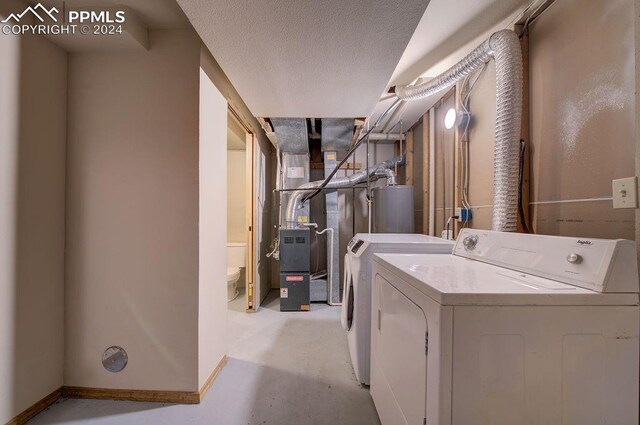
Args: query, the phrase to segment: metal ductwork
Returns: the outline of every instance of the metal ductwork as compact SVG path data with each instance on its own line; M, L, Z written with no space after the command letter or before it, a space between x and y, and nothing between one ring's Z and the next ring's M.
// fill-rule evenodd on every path
M321 141L322 151L328 152L331 151L337 152L346 151L351 147L354 129L354 119L330 119L324 118L321 126L322 136Z
M305 154L309 154L308 133L306 119L301 118L291 119L275 119L273 118L270 120L276 136L277 146L280 151L284 153Z
M328 189L334 189L354 186L359 183L366 182L369 177L376 179L381 178L387 178L387 183L391 185L397 184L395 174L393 170L396 164L401 165L403 158L399 156L371 167L369 174L366 169L348 176L337 178L332 178L325 187ZM287 228L295 228L298 224L297 216L299 211L303 206L301 201L303 196L307 193L306 189L318 188L324 181L313 181L297 188L302 190L295 191L290 195L285 215Z
M331 238L327 239L327 272L328 282L327 301L332 305L340 304L340 278L339 263L340 229L340 216L338 194L336 190L328 190L324 192L325 198L326 230L330 232ZM325 177L337 166L337 153L350 150L354 129L354 119L350 118L345 119L323 118L321 122L321 148L323 152Z
M493 34L484 42L459 62L432 80L420 84L396 87L395 92L398 98L404 100L413 100L427 97L452 87L456 82L478 69L491 59L495 59L496 67L496 113L494 163L494 184L492 229L500 231L516 231L517 227L519 156L522 107L522 57L518 36L512 30L502 30Z
M277 145L279 150L282 154L281 167L279 171L279 187L283 189L294 189L308 182L310 174L308 132L306 119L302 118L288 119L272 119L270 120L275 132ZM290 192L283 192L280 199L282 206L286 204L290 196ZM279 220L282 224L285 220L284 211L281 208ZM308 216L308 210L303 210L300 215Z

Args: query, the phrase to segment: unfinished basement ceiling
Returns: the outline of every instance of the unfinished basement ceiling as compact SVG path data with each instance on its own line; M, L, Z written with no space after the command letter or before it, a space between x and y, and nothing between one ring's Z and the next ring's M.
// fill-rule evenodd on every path
M265 117L319 117L348 118L369 115L378 101L427 6L428 0L389 1L385 0L280 0L217 2L205 0L177 0L201 37L254 115Z

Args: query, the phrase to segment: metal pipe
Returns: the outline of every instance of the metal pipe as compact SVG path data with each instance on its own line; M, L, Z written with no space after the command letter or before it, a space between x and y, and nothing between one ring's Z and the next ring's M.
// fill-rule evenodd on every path
M283 175L282 168L281 153L279 147L276 147L277 167L277 173L276 190L280 190L283 186ZM282 225L281 221L282 217L282 200L279 196L278 201L278 225L280 226Z
M392 141L394 142L400 139L401 140L405 140L405 136L403 133L400 137L397 133L371 133L369 136L371 142L384 141Z
M356 227L355 212L355 185L352 189L351 205L352 221L352 237L354 237L356 233L355 231Z
M333 188L325 188L321 189L321 191L336 190L348 190L361 189L365 189L368 187L365 185L356 185L352 186L349 186ZM298 191L311 192L317 190L317 188L307 188L305 189L298 188L294 189L273 189L272 192L293 192Z
M403 113L406 108L407 102L403 100L398 106L391 115L387 121L384 125L381 130L381 132L386 133L390 133L397 123L390 127L389 128L390 125L397 117L402 116Z
M429 112L429 165L428 163L429 183L429 235L434 236L435 230L435 154L436 150L435 143L435 108L432 108Z
M402 138L400 138L399 141L400 155L402 155ZM402 122L400 119L399 124L400 122L399 131L399 136L402 136ZM398 165L396 162L395 169L395 173L397 177L398 174Z
M403 163L403 157L399 156L381 163L371 168L370 174L363 170L348 176L338 178L334 178L329 182L321 181L317 181L304 184L297 189L290 197L285 214L286 220L285 226L289 228L294 228L298 226L296 215L297 210L304 204L304 197L305 189L315 189L314 193L321 192L323 188L333 189L349 187L362 183L371 178L377 179L382 178L386 178L388 184L397 184L395 175L391 169L396 162ZM321 187L324 183L326 185Z
M355 207L355 188L358 186L353 186L352 193L351 209L352 215L352 237L354 237L356 233L356 228ZM353 165L353 169L355 170L356 159L354 154L352 163Z
M372 227L371 213L372 211L371 189L370 185L371 179L367 178L367 191L366 198L367 196L368 219L368 233L371 233ZM369 166L370 162L370 139L368 133L367 137L366 148L366 167L367 175L369 175L370 170Z
M334 169L325 179L319 186L318 184L318 189L321 189L327 186L331 180L333 178L340 168L349 158L361 144L365 139L380 123L387 115L394 108L400 103L400 99L396 99L383 114L379 117L371 128L362 136L346 154L344 158L338 163ZM311 199L316 196L321 190L317 190L310 195L305 195L302 201L305 202Z

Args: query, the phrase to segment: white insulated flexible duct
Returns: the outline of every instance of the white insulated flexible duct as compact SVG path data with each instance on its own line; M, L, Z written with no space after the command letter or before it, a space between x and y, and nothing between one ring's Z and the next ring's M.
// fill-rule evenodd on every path
M414 100L430 96L451 87L458 81L478 69L492 58L496 60L496 114L494 160L494 184L492 229L500 231L516 231L517 225L520 135L522 108L522 57L518 36L512 30L502 30L496 32L459 62L435 78L425 83L406 86L397 86L395 90L397 97L403 100Z
M379 178L387 177L387 184L392 185L396 185L396 177L393 168L396 164L402 162L402 157L397 157L372 166L368 175L366 169L360 171L346 177L332 178L324 188L333 189L355 186L353 185L364 182L370 177ZM291 195L289 199L286 211L286 228L294 228L298 226L296 218L296 212L302 205L301 201L306 192L305 189L311 189L319 187L325 180L320 180L303 184L295 191Z

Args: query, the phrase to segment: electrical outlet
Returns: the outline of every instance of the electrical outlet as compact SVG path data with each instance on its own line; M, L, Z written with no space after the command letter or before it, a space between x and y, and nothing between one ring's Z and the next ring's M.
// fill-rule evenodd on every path
M467 222L471 220L472 218L472 210L468 208L455 208L455 211L456 221L461 222Z
M454 239L453 238L453 230L443 230L441 235L443 239L450 240Z
M637 179L634 175L634 177L613 180L612 184L613 200L613 208L616 209L637 208Z

